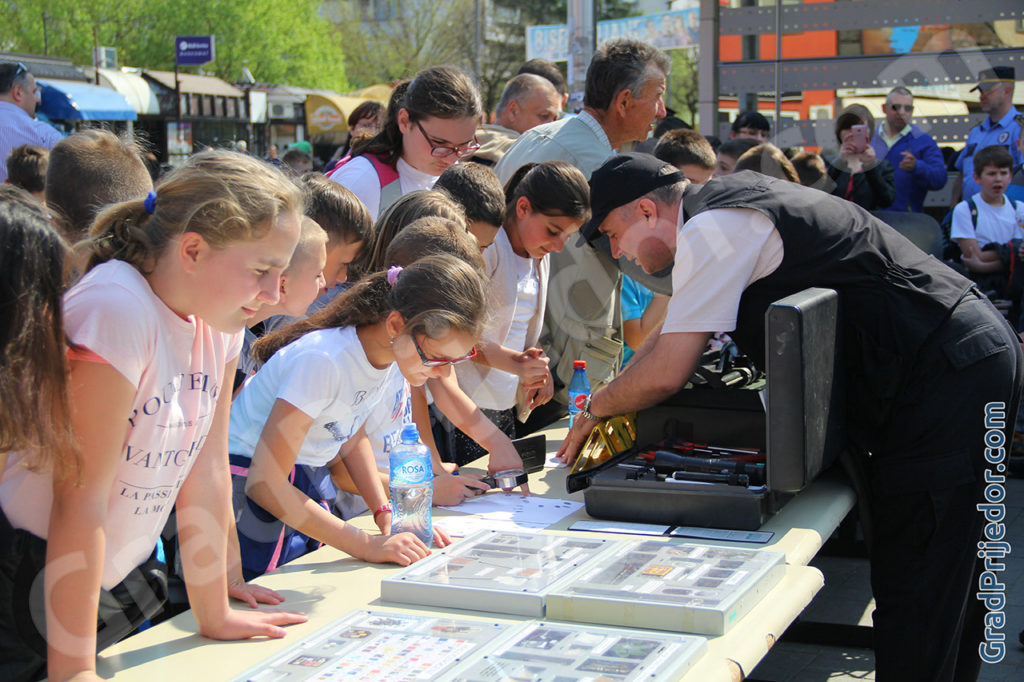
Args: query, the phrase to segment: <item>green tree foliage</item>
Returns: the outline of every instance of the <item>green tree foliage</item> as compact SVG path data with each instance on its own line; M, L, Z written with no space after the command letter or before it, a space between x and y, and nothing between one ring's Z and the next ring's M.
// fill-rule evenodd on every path
M667 52L672 60L672 72L670 78L670 96L667 105L677 110L677 116L695 126L699 106L698 91L698 70L699 54L695 49L682 49L672 49Z
M411 77L424 68L444 64L458 66L468 70L467 46L471 49L474 38L474 0L423 1L383 4L377 16L364 15L360 3L341 0L327 3L325 10L345 46L345 68L353 87L363 87L376 83L387 83Z
M525 27L534 25L566 23L567 18L566 0L482 0L485 12L499 10L516 12L518 20L512 23L490 19L482 50L477 52L475 44L475 0L380 2L374 4L375 17L365 15L362 3L351 0L331 0L325 4L325 12L341 36L346 49L346 71L354 88L411 77L419 70L436 64L452 64L472 73L476 68L485 107L489 110L495 106L505 84L525 59ZM597 20L625 17L635 12L634 3L629 0L597 0Z
M178 35L215 35L216 60L202 67L203 72L231 81L240 81L243 66L247 66L258 81L341 90L348 89L341 41L329 22L319 14L321 0L244 0L88 0L7 0L0 3L0 25L4 26L0 47L7 50L71 58L77 64L91 65L94 27L99 45L117 47L119 64L172 71L174 64L173 38ZM195 71L194 67L181 67L186 71Z

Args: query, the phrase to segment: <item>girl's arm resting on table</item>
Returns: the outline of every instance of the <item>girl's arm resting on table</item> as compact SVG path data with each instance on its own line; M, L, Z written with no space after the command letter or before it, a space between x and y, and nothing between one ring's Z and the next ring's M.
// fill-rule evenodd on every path
M71 360L70 364L69 391L75 437L80 449L81 485L77 486L73 474L63 481L53 480L53 500L48 535L45 583L49 679L64 680L82 672L95 673L97 612L105 548L105 526L108 501L122 450L126 425L137 388L109 364Z
M371 536L336 517L289 483L288 474L294 465L298 451L313 420L298 408L279 398L271 410L252 458L246 489L247 495L258 504L289 526L309 536L358 558L375 563L390 562L406 565L429 554L426 546L412 535L405 533L395 536Z
M277 592L253 583L246 583L242 571L239 542L233 513L229 519L229 526L227 534L228 547L227 552L227 571L228 591L229 597L245 602L252 608L258 608L258 603L277 605L286 599Z
M388 494L381 479L370 443L363 426L340 447L340 459L336 460L340 465L331 466L332 479L336 470L344 470L371 512L380 508L388 503ZM386 512L378 515L374 518L383 535L388 535L390 531L391 514Z
M231 482L228 464L228 422L231 399L231 379L234 375L237 360L227 363L210 432L177 496L177 518L182 561L189 600L201 634L214 639L242 639L255 636L284 637L285 631L279 626L307 621L306 615L286 612L254 612L231 609L228 604L228 533L234 530L231 496Z

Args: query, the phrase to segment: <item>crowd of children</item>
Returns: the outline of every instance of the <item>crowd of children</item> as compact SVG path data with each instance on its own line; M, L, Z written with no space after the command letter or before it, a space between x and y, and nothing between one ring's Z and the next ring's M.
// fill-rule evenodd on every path
M512 440L532 409L551 400L556 387L541 340L551 253L560 251L590 217L590 186L580 169L559 160L525 164L503 186L489 166L459 162L478 148L474 133L483 108L475 84L460 70L435 66L396 87L388 108L356 117L381 123L378 133L358 136L325 175L295 173L235 151L203 151L155 182L135 141L99 129L74 133L50 150L20 146L6 161L12 185L0 186L0 382L0 667L2 679L95 679L95 653L159 614L167 592L166 554L183 581L201 634L218 640L284 636L284 626L306 619L293 612L232 609L230 599L280 605L283 596L247 581L326 544L364 561L407 565L428 556L430 547L411 533L391 534L387 458L404 424L414 422L432 454L435 504L455 505L489 489L478 477L457 469L485 455L490 473L523 467ZM874 128L869 114L851 109L837 123L838 158L827 164L815 153L786 154L767 142L767 122L748 115L721 146L689 129L670 130L651 148L698 185L715 176L748 169L823 189L830 177L841 195L869 207L885 204L885 172L859 173L870 155L850 133L851 127ZM1011 181L1011 158L999 147L977 152L973 177L982 189L952 212L952 234L970 274L1020 301L1024 275L1024 205L1003 196ZM628 278L622 289L623 336L634 350L664 321L668 298ZM369 510L380 533L367 533L345 520ZM451 542L442 528L434 528L434 546Z
M428 69L397 88L378 135L357 140L330 176L294 173L236 151L204 151L154 182L134 140L98 129L65 137L49 154L26 146L7 159L14 185L0 189L3 327L0 336L4 403L0 423L0 674L5 679L95 679L95 654L161 613L170 580L182 579L201 634L221 640L284 635L283 627L306 617L284 610L238 610L229 600L280 605L283 596L246 581L327 543L363 561L408 564L427 556L431 549L411 533L392 534L386 459L404 423L415 422L433 453L435 504L457 504L490 488L457 466L487 453L490 472L521 468L511 414L551 399L553 381L538 341L546 281L546 253L559 250L589 216L589 187L580 170L559 161L527 167L504 189L488 167L455 163L473 151L481 97L465 73L444 67ZM370 509L380 533L363 532L343 520ZM451 540L436 527L432 544L441 548Z

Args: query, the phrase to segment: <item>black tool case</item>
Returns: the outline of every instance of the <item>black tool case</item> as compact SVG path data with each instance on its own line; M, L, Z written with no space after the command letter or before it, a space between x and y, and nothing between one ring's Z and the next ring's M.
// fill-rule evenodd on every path
M687 388L656 406L640 411L636 418L637 445L596 467L571 475L566 482L570 493L583 488L587 512L593 517L624 521L748 530L758 529L770 515L832 463L841 448L841 372L836 372L838 352L837 334L838 296L832 289L811 288L775 302L766 312L766 389L762 391L724 388ZM765 452L767 485L753 487L657 480L653 472L638 478L617 465L636 457L637 453L667 439L741 448L755 448Z

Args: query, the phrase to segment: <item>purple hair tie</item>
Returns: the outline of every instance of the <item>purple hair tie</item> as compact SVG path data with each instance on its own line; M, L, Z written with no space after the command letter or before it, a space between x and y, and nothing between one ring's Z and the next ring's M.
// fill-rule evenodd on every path
M144 209L148 215L152 215L155 213L157 194L153 191L149 191L144 201Z
M400 266L393 266L388 269L387 274L387 281L390 286L394 286L399 276L404 269Z

